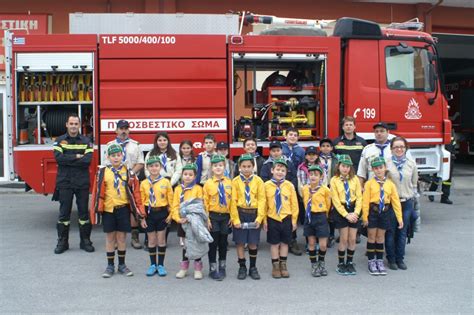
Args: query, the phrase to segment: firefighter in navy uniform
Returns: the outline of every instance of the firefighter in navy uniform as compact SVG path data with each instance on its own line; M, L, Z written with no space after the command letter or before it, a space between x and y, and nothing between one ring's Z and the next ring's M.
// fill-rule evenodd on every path
M454 164L455 155L455 151L456 141L452 135L450 144L445 146L446 150L451 153L450 172L448 180L441 182L441 191L442 193L440 202L446 204L451 205L454 203L449 199L452 181L452 176ZM429 191L437 191L439 183L441 180L436 174L432 179L431 185ZM427 196L432 203L434 200L434 196Z
M59 216L57 224L58 242L54 252L60 254L69 249L68 239L69 235L70 220L73 198L75 194L78 211L80 238L80 248L88 252L93 252L94 248L90 239L92 226L90 222L88 207L90 178L89 175L89 167L92 159L93 147L91 140L87 137L79 134L80 123L80 119L77 115L73 114L68 117L66 124L67 133L57 138L53 146L55 158L58 165L58 171L56 181L56 188L52 199L60 202Z

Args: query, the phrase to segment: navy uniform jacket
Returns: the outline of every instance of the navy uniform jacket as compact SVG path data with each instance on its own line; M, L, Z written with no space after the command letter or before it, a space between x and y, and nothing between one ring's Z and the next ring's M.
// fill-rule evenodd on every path
M349 155L353 163L356 173L357 171L362 152L363 148L367 145L367 142L361 137L354 134L356 136L350 140L343 135L342 135L337 138L333 140L334 148L334 154L345 154Z
M56 179L56 189L65 188L88 189L90 184L89 167L92 159L93 145L89 138L80 134L74 137L72 137L67 133L58 137L53 145L54 154L58 167L58 171ZM76 154L80 154L84 156L80 158L76 158Z

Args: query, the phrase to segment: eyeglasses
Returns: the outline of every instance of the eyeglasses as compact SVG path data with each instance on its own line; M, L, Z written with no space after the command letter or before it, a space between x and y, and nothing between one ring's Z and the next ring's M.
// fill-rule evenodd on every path
M396 150L400 149L401 150L407 148L404 146L395 146L391 149Z

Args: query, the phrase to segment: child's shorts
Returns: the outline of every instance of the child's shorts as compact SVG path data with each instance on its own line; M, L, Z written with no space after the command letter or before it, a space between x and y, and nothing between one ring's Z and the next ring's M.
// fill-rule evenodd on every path
M350 223L347 219L340 215L338 211L334 208L334 214L333 219L334 217L335 228L338 229L346 228L346 227L358 229L359 225L360 227L360 222L358 221L355 223ZM346 211L350 213L354 212L355 208L355 204L353 204L349 207L345 207Z
M260 229L251 229L233 228L233 241L237 244L258 244L260 241ZM251 214L252 213L244 213L239 211L239 217L242 224L246 222L254 222L257 216L255 209L255 213Z
M304 237L314 236L318 238L325 238L329 237L329 229L327 217L325 212L319 212L317 213L311 212L310 216L311 220L309 222L308 218L305 219L304 230Z
M287 216L280 222L275 220L271 218L267 218L268 229L267 234L267 243L274 245L281 243L288 244L292 241L292 220L291 216Z
M147 216L146 221L147 225L146 232L150 233L155 232L162 231L166 229L168 225L166 222L166 220L169 214L167 207L162 207L158 208L151 208L149 213Z
M389 229L390 225L390 212L391 210L390 205L386 205L384 210L380 214L378 210L379 209L378 205L372 204L370 204L368 219L368 228L376 228L385 230Z
M102 217L103 230L105 233L109 233L117 231L120 232L131 232L131 225L130 216L131 212L128 204L123 206L115 207L112 213L108 212L103 212Z
M212 226L211 233L219 233L225 235L231 234L230 233L230 229L229 225L230 215L227 213L220 213L210 211L209 216Z

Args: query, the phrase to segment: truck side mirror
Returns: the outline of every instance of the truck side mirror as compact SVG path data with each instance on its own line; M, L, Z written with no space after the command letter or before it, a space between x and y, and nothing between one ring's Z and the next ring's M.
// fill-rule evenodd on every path
M396 46L396 49L399 54L409 54L414 53L414 48L410 46L409 46L405 43L404 42L400 42L399 45Z

